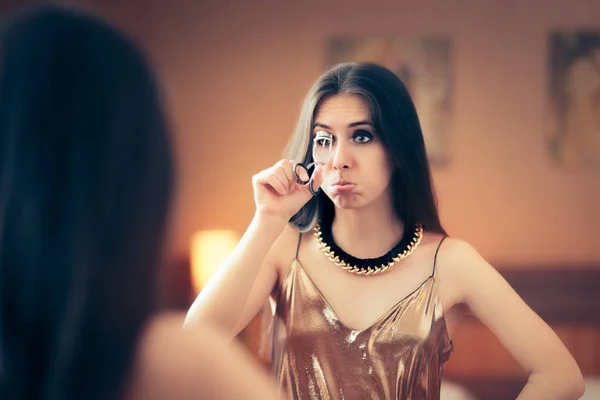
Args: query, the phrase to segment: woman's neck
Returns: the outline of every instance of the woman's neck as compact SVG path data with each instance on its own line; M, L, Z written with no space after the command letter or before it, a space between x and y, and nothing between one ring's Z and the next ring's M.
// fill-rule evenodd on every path
M331 228L332 235L336 244L347 253L355 257L364 259L369 258L376 258L382 256L399 243L403 236L404 230L404 222L397 217L392 208L388 207L386 212L381 207L373 206L360 209L336 209Z

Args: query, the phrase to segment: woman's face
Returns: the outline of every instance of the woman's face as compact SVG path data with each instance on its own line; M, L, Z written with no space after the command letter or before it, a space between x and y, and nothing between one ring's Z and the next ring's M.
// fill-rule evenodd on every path
M356 209L370 205L383 198L389 199L389 189L392 168L389 157L373 126L372 121L367 103L359 95L334 95L322 101L316 112L312 128L312 137L323 135L323 131L331 135L332 141L331 150L323 166L324 181L321 188L337 207L341 208Z

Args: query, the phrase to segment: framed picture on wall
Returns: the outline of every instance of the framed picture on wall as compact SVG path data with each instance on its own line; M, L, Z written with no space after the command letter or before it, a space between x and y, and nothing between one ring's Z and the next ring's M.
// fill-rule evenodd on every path
M549 83L550 101L550 125L548 135L548 146L550 155L555 162L564 167L600 167L600 29L596 30L562 31L551 32L549 40L550 54L550 79Z
M383 65L397 74L407 87L415 103L423 132L429 159L432 164L446 164L451 160L448 147L451 128L452 107L451 54L451 43L448 37L385 38L381 37L334 37L328 42L326 60L328 67L341 62L373 62Z

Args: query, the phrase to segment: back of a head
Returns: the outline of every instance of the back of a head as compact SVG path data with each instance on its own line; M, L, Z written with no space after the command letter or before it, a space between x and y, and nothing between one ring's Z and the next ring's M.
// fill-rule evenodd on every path
M168 134L156 84L144 58L130 41L104 22L76 11L46 5L16 15L2 27L0 39L0 398L73 399L118 398L125 385L137 339L155 304L155 287L171 193L171 158Z

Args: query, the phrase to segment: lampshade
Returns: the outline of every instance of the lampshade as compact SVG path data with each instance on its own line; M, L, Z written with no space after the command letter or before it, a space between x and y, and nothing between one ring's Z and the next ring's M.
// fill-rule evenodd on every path
M239 241L239 237L238 233L232 230L208 230L196 232L192 237L191 250L191 268L192 282L195 292L199 293L219 267L231 253Z

